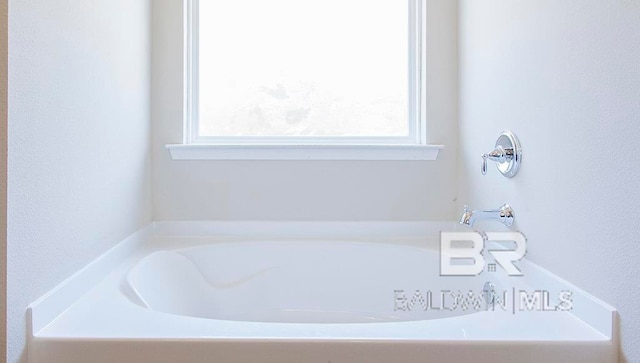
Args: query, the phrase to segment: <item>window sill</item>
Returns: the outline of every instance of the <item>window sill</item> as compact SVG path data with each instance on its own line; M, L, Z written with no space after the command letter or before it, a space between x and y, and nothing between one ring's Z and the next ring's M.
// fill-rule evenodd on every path
M444 147L440 145L216 145L194 144L171 144L165 146L170 152L173 160L342 160L351 161L360 160L383 161L423 161L436 160L439 152Z

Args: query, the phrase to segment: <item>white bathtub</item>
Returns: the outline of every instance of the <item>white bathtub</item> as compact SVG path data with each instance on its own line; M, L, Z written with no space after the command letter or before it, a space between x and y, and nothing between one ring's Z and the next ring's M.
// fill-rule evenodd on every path
M301 241L285 242L263 241L217 244L153 253L139 261L126 276L127 286L134 294L132 300L150 310L189 317L241 321L284 323L368 323L422 320L444 318L472 313L473 309L451 309L456 302L449 292L472 291L482 294L483 280L467 277L439 278L439 255L433 250L416 247L342 241ZM401 291L409 292L410 298L416 289L432 292L431 309L416 309L401 311L396 296L401 299ZM443 290L445 300L443 305L441 299Z
M157 223L127 240L31 307L30 363L87 362L374 362L613 362L617 361L616 321L614 309L525 260L521 264L525 278L509 278L498 272L472 277L441 276L437 232L454 228L453 224L387 223L270 223L163 223ZM572 311L531 311L518 309L517 291L544 291L553 295L561 291L572 291ZM503 300L498 306L487 305L484 285L490 280Z

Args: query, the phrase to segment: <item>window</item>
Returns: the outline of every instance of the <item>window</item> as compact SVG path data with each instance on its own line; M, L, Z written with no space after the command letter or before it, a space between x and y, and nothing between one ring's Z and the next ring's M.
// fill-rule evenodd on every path
M185 91L185 145L195 145L200 151L214 146L236 151L260 148L264 150L325 149L324 156L339 149L343 153L349 149L374 150L377 156L393 148L433 154L433 148L426 148L424 106L424 0L325 0L321 1L289 0L250 0L240 1L218 0L186 0Z

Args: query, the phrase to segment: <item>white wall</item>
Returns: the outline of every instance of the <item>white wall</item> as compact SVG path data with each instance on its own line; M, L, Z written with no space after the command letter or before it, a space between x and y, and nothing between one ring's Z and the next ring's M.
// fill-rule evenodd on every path
M182 0L155 0L153 10L152 122L153 132L152 155L153 163L154 219L159 220L382 220L452 219L455 213L456 178L457 142L457 2L448 0L429 0L429 64L428 115L431 127L428 131L429 142L447 145L438 161L434 162L208 162L172 161L164 145L182 142Z
M119 241L151 220L149 139L150 29L150 0L71 0L61 1L39 0L9 0L9 104L8 257L8 362L25 362L26 310L29 304Z
M472 207L491 208L510 200L516 212L517 227L529 237L529 258L610 303L620 310L622 329L623 359L640 363L640 288L640 228L636 211L640 203L640 157L638 151L640 129L640 1L575 0L567 1L543 0L461 0L460 5L460 141L462 146L460 180L461 204L468 202ZM502 129L513 129L520 137L525 152L521 173L512 180L501 178L493 165L486 177L480 175L480 154L489 150Z
M6 272L7 262L7 151L7 75L8 49L7 45L8 37L8 5L6 1L0 2L0 292L0 362L6 362L6 340L7 322L6 318L7 296L7 276Z

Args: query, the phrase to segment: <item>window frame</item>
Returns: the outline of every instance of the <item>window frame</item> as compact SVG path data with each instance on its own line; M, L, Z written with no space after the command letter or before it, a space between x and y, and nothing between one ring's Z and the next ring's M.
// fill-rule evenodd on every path
M184 0L184 92L183 139L180 145L167 145L174 159L192 160L217 159L287 160L314 160L435 160L442 145L427 145L426 94L426 0L409 0L409 27L408 36L409 48L408 117L409 135L404 137L314 137L292 136L283 137L261 136L240 136L226 137L198 135L198 68L198 56L199 27L198 10L199 0Z

